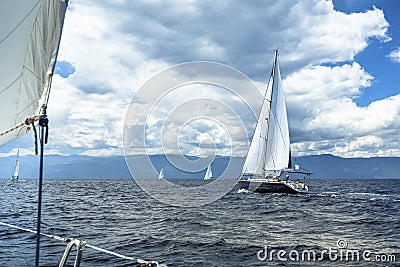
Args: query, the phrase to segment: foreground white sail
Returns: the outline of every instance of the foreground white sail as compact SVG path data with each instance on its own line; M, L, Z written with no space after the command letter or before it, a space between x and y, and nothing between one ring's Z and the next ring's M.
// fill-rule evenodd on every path
M301 175L304 177L310 175L308 171L297 169L292 169L290 155L290 140L285 98L282 84L280 71L277 59L278 54L276 49L272 71L255 130L239 182L240 188L258 192L281 192L290 193L307 192L308 188L304 181L294 181L289 178L294 175Z
M211 168L211 165L209 165L207 169L206 173L204 177L204 180L212 180L213 176Z
M0 71L1 75L0 84L0 146L24 134L32 128L31 122L37 122L42 106L47 104L52 76L56 60L67 3L61 0L6 0L0 2Z

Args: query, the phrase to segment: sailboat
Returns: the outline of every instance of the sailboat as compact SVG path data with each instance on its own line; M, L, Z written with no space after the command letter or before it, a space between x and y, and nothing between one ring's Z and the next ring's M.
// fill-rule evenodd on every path
M204 177L204 181L208 180L212 180L213 176L211 168L211 165L208 165L207 170Z
M164 169L162 168L159 174L158 180L159 179L164 179L165 178L164 175Z
M19 151L18 149L16 160L14 171L12 176L11 177L11 181L18 181L19 179L19 163L20 165L19 158Z
M239 188L261 193L308 193L308 187L306 184L306 177L310 177L311 173L305 169L300 168L298 165L292 166L289 132L285 98L281 79L281 75L278 62L278 51L275 50L274 60L271 74L255 130L241 174L238 180Z

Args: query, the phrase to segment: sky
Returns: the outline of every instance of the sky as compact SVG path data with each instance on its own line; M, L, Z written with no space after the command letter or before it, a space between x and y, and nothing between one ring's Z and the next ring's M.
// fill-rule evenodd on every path
M123 128L129 104L146 82L158 73L174 65L194 61L212 61L235 68L255 82L261 95L267 84L272 65L274 49L279 49L280 66L286 97L293 156L328 154L344 157L367 157L400 156L400 119L400 16L400 2L387 0L341 0L220 1L183 0L179 1L71 1L66 14L64 27L48 109L50 133L46 154L77 154L95 156L123 155ZM152 114L147 114L149 119L145 135L145 142L149 153L179 153L202 156L210 154L245 156L257 120L254 116L241 116L240 121L248 132L234 131L239 122L225 110L221 110L212 104L227 98L213 86L193 86L158 102ZM15 155L18 148L22 154L33 154L33 136L29 134L0 148L0 156ZM194 102L205 95L215 101L183 105L187 98ZM155 133L160 130L161 121L167 138L155 141ZM254 90L244 90L245 98L253 95ZM255 93L252 106L262 101ZM171 110L188 116L171 116ZM156 87L151 93L163 95ZM195 111L196 107L204 110L204 115Z

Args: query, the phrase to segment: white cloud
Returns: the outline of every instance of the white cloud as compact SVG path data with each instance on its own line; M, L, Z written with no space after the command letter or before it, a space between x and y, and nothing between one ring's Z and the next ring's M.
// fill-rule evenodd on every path
M233 153L238 154L243 156L244 147L247 143L246 122L253 115L250 110L246 110L244 106L240 107L237 103L237 96L226 92L224 88L202 84L189 84L182 87L178 87L164 95L154 106L147 118L146 125L146 144L150 147L152 152L164 150L169 153L176 153L180 151L186 154L193 155L209 155L215 153L215 147L207 148L206 143L210 141L216 146L218 154L225 155L229 155Z
M391 40L387 33L389 25L385 19L382 10L374 8L365 12L348 14L335 11L331 1L317 1L266 1L262 2L222 1L194 1L183 3L179 1L141 3L129 2L121 10L123 20L121 30L127 34L134 33L141 41L138 46L143 54L151 58L161 58L172 64L193 60L218 60L237 68L257 79L265 77L266 69L270 64L270 59L273 49L279 48L282 55L282 62L289 64L286 74L298 68L311 64L318 64L322 62L338 62L348 60L353 60L355 55L366 47L370 38L377 38L383 41ZM111 10L116 7L109 6Z
M49 109L51 133L50 149L57 150L64 154L75 153L90 155L122 154L122 127L126 108L134 94L151 76L173 64L194 60L214 60L228 64L239 69L257 81L262 81L263 87L270 70L274 47L280 49L282 71L284 75L288 98L288 106L293 137L298 154L316 153L324 151L342 156L355 155L372 155L376 150L379 155L398 153L378 140L395 140L394 133L400 129L395 117L399 115L399 96L377 101L366 107L358 107L353 100L363 94L363 87L369 87L374 79L357 62L330 67L318 64L353 61L355 55L366 47L371 38L388 41L387 30L389 26L382 11L376 8L360 13L345 14L334 10L331 1L267 1L263 2L229 1L171 1L167 3L160 1L117 1L88 1L81 2L71 1L66 17L59 59L71 63L76 71L67 78L54 76ZM170 131L164 138L167 143L176 142L176 136L186 121L184 114L196 114L192 111L201 107L206 114L223 123L234 141L230 141L219 132L201 132L195 127L190 129L193 142L201 142L207 136L215 137L222 153L227 153L226 147L232 146L236 155L245 155L247 148L247 136L240 130L236 119L225 110L199 103L193 106L184 106L166 126ZM157 134L160 118L156 116L149 120L148 139L154 142L154 147L158 149ZM140 131L136 127L140 122L133 116L129 121L133 131ZM219 99L213 92L200 90L198 94ZM172 107L172 102L166 102L161 115ZM184 95L176 95L174 101L184 101ZM191 152L190 147L184 147L188 153L197 153L196 148ZM245 92L257 96L258 92ZM152 93L159 94L156 87ZM370 150L374 145L379 149Z
M349 60L353 60L355 55L367 47L369 39L373 37L381 39L383 41L388 41L391 39L387 35L388 23L385 19L382 11L375 8L362 13L345 14L334 10L333 5L330 1L307 1L308 5L303 2L299 2L291 8L288 16L292 26L287 28L285 33L293 41L288 43L288 52L284 59L292 61L302 61L305 63L339 62Z
M400 63L400 48L398 48L394 50L387 56L391 59L395 62L396 62Z
M362 69L359 64L354 63L350 65L346 64L342 66L330 67L319 66L302 69L287 77L285 82L288 99L288 108L293 130L292 135L295 142L294 147L297 154L301 155L319 153L329 153L341 156L365 156L389 154L393 155L392 147L400 147L400 143L397 138L400 127L398 120L400 113L400 95L393 96L385 99L375 101L365 107L357 106L353 99L361 95L363 87L369 87L373 77ZM390 143L390 147L385 146L386 142Z

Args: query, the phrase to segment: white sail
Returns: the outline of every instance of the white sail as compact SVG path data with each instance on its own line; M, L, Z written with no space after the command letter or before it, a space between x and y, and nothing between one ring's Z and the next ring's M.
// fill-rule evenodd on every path
M280 170L288 168L289 161L290 147L289 131L285 98L282 84L280 71L278 63L276 61L275 67L272 93L270 110L270 115L267 139L266 151L265 170L268 171Z
M280 170L288 168L290 149L290 144L288 123L285 98L283 90L280 71L277 59L277 53L276 51L274 63L271 75L256 127L246 159L243 169L242 174L261 176L266 176L272 173L280 172Z
M52 76L56 60L67 3L67 0L3 0L0 5L0 71L1 75L0 84L0 146L26 133L31 127L27 125L15 127L24 123L27 118L36 118L40 114L42 105L47 104Z
M16 162L13 174L11 178L11 180L18 180L19 178L19 164L20 166L19 159L19 151L18 149L16 160Z
M163 179L164 177L164 169L162 168L159 174L158 180L159 179Z
M214 177L213 176L211 168L211 165L209 165L207 169L206 173L204 177L204 180L210 180Z
M266 147L266 142L268 127L269 113L270 109L269 104L271 96L272 88L272 82L273 76L271 75L263 102L259 117L257 123L256 127L244 165L243 170L243 174L249 174L262 175L264 166Z

